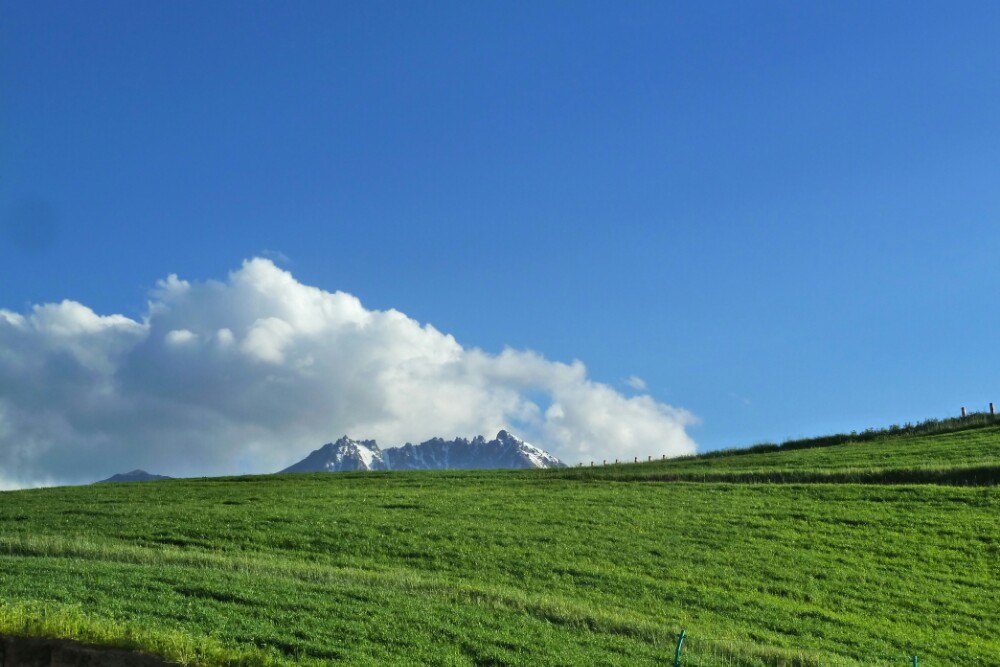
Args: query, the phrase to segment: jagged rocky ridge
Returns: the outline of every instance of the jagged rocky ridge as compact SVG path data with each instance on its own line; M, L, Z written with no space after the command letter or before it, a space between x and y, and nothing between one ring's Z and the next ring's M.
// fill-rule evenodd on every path
M514 436L505 430L501 430L494 439L487 441L482 435L470 440L462 438L448 441L438 437L416 445L408 443L402 446L380 449L375 440L354 440L345 436L314 451L301 461L280 472L292 472L443 469L551 468L564 466L556 457Z

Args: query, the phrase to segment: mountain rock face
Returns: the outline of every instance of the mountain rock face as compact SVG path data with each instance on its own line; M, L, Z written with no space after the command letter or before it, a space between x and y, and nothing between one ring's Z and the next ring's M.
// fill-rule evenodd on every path
M330 472L349 471L386 470L383 454L374 440L367 440L357 441L344 436L334 443L329 443L311 453L301 461L281 471L285 473L294 472Z
M142 470L138 469L125 473L116 474L99 482L100 483L131 482L138 482L171 479L167 476L152 474Z
M502 429L494 439L487 441L482 435L470 440L462 438L449 441L435 438L417 445L408 443L399 447L380 449L374 440L357 441L344 436L336 442L327 444L281 472L295 472L379 470L456 469L540 468L563 467L562 463L554 456L514 436Z

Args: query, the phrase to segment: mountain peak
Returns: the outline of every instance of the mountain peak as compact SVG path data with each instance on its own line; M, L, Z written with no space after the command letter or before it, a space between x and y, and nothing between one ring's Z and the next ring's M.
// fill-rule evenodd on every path
M506 429L501 429L497 434L495 440L502 442L512 442L519 443L524 441L515 436Z
M140 469L136 469L129 472L116 474L99 482L100 483L131 482L138 482L171 479L167 476L152 474Z
M386 469L382 452L374 440L367 440L357 441L345 435L333 443L329 443L314 451L301 461L281 471L282 473L295 472L334 471L355 471L382 470Z
M379 470L459 469L537 468L563 467L563 463L547 452L518 438L505 429L501 429L495 438L488 441L481 435L469 440L460 437L449 441L436 436L417 445L408 443L402 446L380 449L374 440L357 441L344 436L335 443L330 443L315 451L298 463L281 472L297 472Z

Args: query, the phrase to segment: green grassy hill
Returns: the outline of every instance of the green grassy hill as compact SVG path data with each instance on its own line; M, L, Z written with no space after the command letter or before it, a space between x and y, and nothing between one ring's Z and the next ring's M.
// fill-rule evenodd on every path
M780 445L763 445L743 450L729 450L698 456L645 463L613 465L565 471L565 476L571 478L631 479L696 481L799 482L820 481L874 483L930 483L983 485L1000 483L1000 421L983 416L983 420L974 426L928 433L920 425L894 433L888 431L795 441Z
M906 665L915 653L924 665L995 665L1000 652L1000 494L994 471L1000 459L1000 428L986 423L977 428L873 434L665 462L550 471L442 472L284 475L68 487L0 494L0 633L55 636L150 650L177 661L201 664L390 664L671 665L677 632L688 630L684 665ZM909 471L911 484L893 483L898 471Z

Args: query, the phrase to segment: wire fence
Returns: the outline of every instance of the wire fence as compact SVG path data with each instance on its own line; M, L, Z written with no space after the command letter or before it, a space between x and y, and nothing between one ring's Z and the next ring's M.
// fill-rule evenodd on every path
M922 663L918 656L890 655L868 655L862 661L842 656L815 653L807 651L764 646L748 640L693 637L683 631L678 635L672 664L676 667L857 667L861 665L873 667L921 667Z

